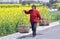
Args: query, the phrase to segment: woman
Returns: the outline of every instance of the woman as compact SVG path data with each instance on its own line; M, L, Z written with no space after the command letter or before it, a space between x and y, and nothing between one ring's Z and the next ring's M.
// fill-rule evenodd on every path
M41 17L38 10L37 10L35 5L32 5L32 9L28 11L24 10L24 11L26 14L30 14L30 21L32 28L33 33L33 37L37 36L36 35L36 28L38 20L41 20Z

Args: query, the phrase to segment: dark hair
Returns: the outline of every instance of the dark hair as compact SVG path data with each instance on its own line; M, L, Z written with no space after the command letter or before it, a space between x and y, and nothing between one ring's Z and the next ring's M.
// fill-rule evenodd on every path
M33 8L34 6L36 10L36 5L32 5Z

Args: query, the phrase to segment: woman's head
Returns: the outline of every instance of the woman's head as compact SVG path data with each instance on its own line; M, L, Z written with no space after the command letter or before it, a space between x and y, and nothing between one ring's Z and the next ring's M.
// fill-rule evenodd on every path
M36 9L36 6L34 5L32 5L32 9Z

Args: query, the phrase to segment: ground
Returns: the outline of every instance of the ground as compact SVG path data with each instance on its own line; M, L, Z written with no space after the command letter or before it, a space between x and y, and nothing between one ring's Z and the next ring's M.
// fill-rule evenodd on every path
M60 39L60 25L58 25L56 26L42 31L38 31L37 34L37 36L33 38L32 35L24 36L25 37L20 37L17 39Z

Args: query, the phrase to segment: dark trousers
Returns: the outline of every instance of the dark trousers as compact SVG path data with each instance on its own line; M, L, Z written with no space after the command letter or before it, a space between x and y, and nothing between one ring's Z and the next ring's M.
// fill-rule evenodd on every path
M36 29L37 23L35 22L31 22L32 29L33 33L33 35L36 35Z

